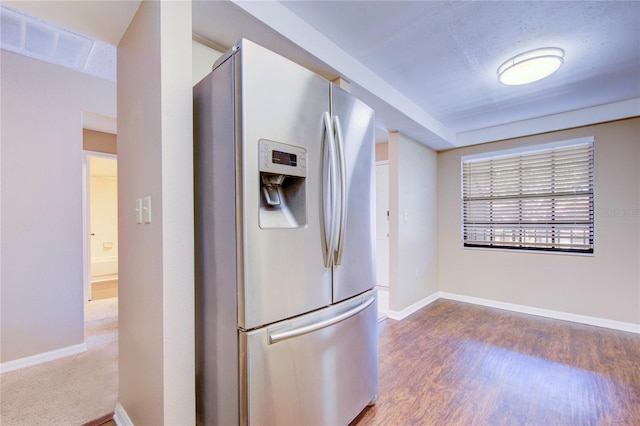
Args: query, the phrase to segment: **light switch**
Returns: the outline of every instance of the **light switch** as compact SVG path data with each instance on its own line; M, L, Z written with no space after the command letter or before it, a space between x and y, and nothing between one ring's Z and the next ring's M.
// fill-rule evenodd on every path
M137 199L136 200L136 205L135 209L136 215L136 223L141 225L143 217L142 212L142 200L143 199L139 198Z
M403 220L404 222L408 222L408 213L409 212L405 211L403 213Z
M143 217L143 221L146 225L147 224L151 223L151 200L150 196L148 196L143 198L142 213Z

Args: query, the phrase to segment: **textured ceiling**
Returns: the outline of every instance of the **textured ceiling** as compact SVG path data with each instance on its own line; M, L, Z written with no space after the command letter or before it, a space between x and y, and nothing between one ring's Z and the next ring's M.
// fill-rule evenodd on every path
M640 2L554 2L550 1L510 2L475 1L471 2L321 1L282 1L284 5L455 132L462 132L640 97ZM510 57L528 50L555 45L565 50L565 64L557 73L541 81L525 86L506 86L498 83L496 72L499 65Z
M352 92L376 109L382 139L386 130L398 130L436 149L442 149L550 130L562 126L581 125L640 114L640 1L533 1L303 1L259 2L233 1L193 1L193 31L221 50L229 48L241 37L249 38L329 78L352 75ZM1 0L6 4L84 35L117 45L139 5L140 1L23 1ZM528 86L504 86L497 82L496 68L509 57L533 48L557 45L566 51L565 63L556 74ZM563 114L573 112L585 116L568 124ZM599 107L604 105L614 113L605 117ZM539 126L548 117L553 126Z

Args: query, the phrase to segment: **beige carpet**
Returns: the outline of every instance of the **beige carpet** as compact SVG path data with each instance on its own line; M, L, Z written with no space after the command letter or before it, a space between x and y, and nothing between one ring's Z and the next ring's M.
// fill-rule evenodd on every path
M85 306L85 319L87 351L80 354L30 367L1 374L0 415L0 425L5 426L27 426L44 425L59 426L82 425L114 411L117 399L118 381L118 368L117 298L90 301Z

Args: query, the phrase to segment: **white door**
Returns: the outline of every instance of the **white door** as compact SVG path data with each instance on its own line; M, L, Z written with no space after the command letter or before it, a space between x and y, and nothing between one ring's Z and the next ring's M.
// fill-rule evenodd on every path
M377 241L376 262L377 286L389 287L389 219L388 215L389 207L389 170L388 163L380 163L376 165L376 237Z

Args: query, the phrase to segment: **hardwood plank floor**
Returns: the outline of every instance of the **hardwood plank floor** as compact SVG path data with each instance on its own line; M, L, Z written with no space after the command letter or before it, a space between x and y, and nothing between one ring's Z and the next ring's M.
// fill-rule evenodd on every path
M109 298L118 297L118 279L112 280L92 283L92 300L96 300Z
M113 413L104 416L87 423L81 426L117 426L117 425L113 418Z
M640 335L515 313L446 300L439 300L400 322L388 319L380 324L380 389L376 405L366 409L351 425L572 425L595 424L640 425Z

